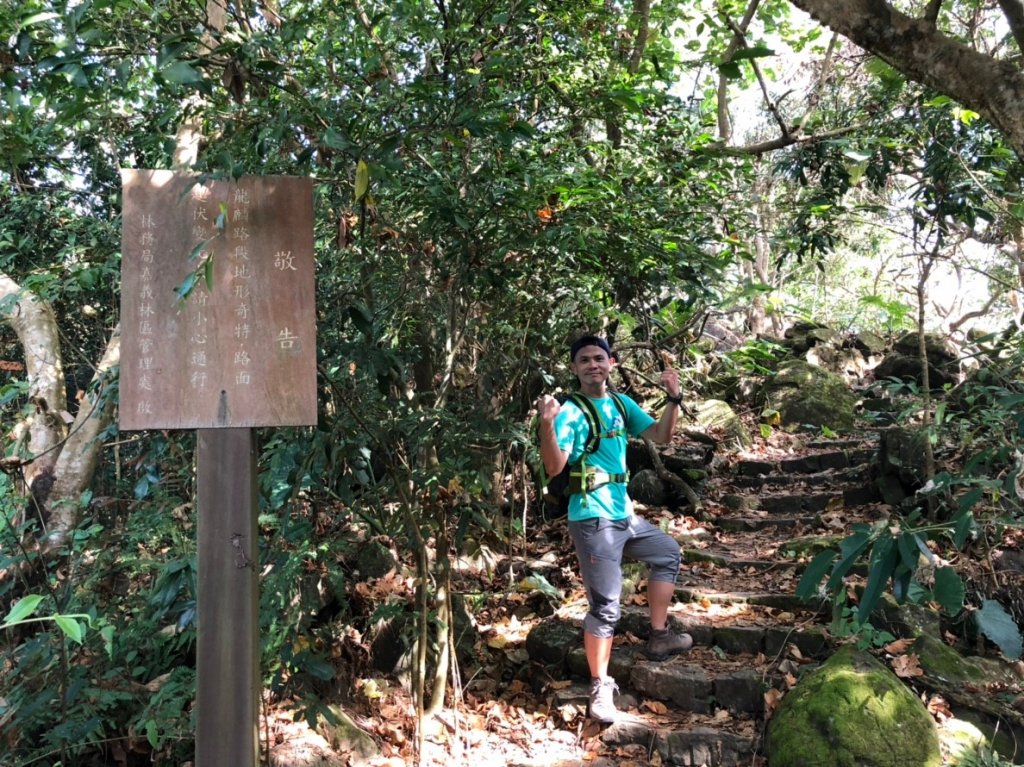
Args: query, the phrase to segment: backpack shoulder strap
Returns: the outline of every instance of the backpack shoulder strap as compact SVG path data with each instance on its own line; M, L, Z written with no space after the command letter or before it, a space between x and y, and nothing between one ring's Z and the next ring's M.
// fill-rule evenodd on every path
M600 420L596 409L592 402L584 395L580 393L573 393L568 397L584 414L586 418L588 426L588 435L584 447L584 454L593 453L597 449L600 439Z
M610 395L623 420L624 428L627 421L626 407L621 395L615 392L610 392Z

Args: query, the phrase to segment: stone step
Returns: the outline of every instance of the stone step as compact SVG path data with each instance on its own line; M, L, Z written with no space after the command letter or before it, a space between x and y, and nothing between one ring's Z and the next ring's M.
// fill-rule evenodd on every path
M769 677L750 667L752 660L747 660L745 668L738 667L711 673L700 664L669 661L658 663L642 660L637 662L624 673L613 664L609 671L620 686L615 705L622 711L640 708L645 700L661 701L676 711L710 714L722 708L734 714L745 713L760 717L764 711L764 693L768 687L783 685L778 674ZM585 714L589 691L587 683L581 682L557 691L556 700L560 706L571 704L580 706ZM580 679L586 678L586 659L582 659L584 673L575 675Z
M609 728L602 736L602 741L610 746L621 747L632 745L645 745L651 754L658 754L661 764L676 767L745 767L751 765L760 740L757 730L749 734L733 731L733 727L722 727L654 728L635 723L624 721Z
M684 603L691 602L706 603L718 605L741 605L749 607L752 614L756 614L761 609L789 612L802 615L829 615L831 610L830 602L824 598L811 602L804 601L791 592L775 593L758 590L743 591L735 590L720 590L703 585L679 585L674 592L676 601Z
M798 485L829 486L837 484L868 484L873 482L872 469L868 466L856 466L851 468L806 474L798 474L773 472L767 474L745 475L738 475L728 478L729 483L737 487L756 489L769 488L783 488Z
M881 500L881 494L874 485L857 485L848 487L800 493L795 492L771 494L766 493L758 494L725 493L721 496L720 502L730 510L743 511L758 509L771 513L794 514L801 512L822 512L832 508L855 507L877 502Z
M778 514L768 515L759 516L718 516L714 522L714 528L720 530L733 533L752 533L772 530L792 532L803 529L817 529L821 524L821 519L819 515L784 515Z
M873 447L861 447L812 453L797 457L773 459L742 459L733 466L733 473L739 476L755 477L760 475L779 474L812 474L828 470L845 469L871 463L878 449Z
M719 547L703 549L682 549L682 561L687 564L700 563L709 563L719 568L752 572L761 572L774 569L801 570L805 567L806 563L793 560L786 560L778 561L737 557L730 552Z
M620 712L618 721L601 729L600 738L606 746L629 754L630 747L641 746L645 764L657 754L660 764L684 767L737 767L749 765L758 748L762 727L757 717L744 713L730 714L724 708L712 715L672 708L662 713L653 713L649 700L626 688L615 699ZM579 716L585 716L589 690L587 684L579 682L552 692L548 700L566 716L566 709L574 709ZM615 763L609 760L594 760L595 767L605 767ZM529 763L519 767L541 767L540 763Z
M634 676L639 673L646 678L659 675L661 669L683 666L700 670L711 679L725 674L728 678L724 685L743 685L735 679L745 679L746 675L735 672L752 670L756 661L764 667L787 655L808 661L826 658L831 646L830 637L824 627L796 627L794 615L790 625L767 625L756 623L751 615L746 623L734 618L727 624L715 625L711 622L682 618L675 614L670 615L672 629L690 634L695 643L691 652L660 662L648 661L642 652L648 628L646 611L630 607L624 611L619 623L608 672L624 687L648 693L647 687L634 681ZM589 671L582 644L582 629L578 621L550 618L532 629L525 644L531 660L545 664L556 679L562 671L577 679L588 679ZM752 703L739 701L724 703L718 705L735 710L751 711ZM662 700L670 698L653 690L649 695ZM704 710L701 706L687 710ZM766 672L758 670L759 678Z

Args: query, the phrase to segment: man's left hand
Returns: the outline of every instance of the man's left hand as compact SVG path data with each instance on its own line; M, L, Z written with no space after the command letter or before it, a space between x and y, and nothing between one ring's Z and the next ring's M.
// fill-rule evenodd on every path
M678 371L673 368L666 368L661 374L661 384L669 395L673 397L677 397L681 394Z

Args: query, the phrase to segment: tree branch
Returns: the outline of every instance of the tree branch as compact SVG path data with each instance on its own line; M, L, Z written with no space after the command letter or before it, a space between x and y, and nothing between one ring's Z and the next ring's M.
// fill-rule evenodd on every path
M939 32L933 24L897 11L883 0L789 0L793 5L807 12L814 18L880 58L910 79L940 91L982 115L1001 131L1019 156L1024 157L1024 74L1015 63L994 58ZM1012 0L1011 12L1020 5L1020 0Z
M1020 50L1024 53L1024 4L1019 0L999 0L999 5L1003 13L1009 24L1011 32Z
M732 126L728 111L728 79L724 74L720 74L718 83L717 96L717 110L719 133L720 138L727 143L732 139ZM735 33L730 41L723 56L723 61L728 61L743 42L743 38L759 6L760 0L751 0L741 21L735 25L730 19L726 20Z
M628 66L629 74L636 74L639 69L649 36L649 28L651 0L634 0L633 9L633 17L636 21L636 30L633 49Z

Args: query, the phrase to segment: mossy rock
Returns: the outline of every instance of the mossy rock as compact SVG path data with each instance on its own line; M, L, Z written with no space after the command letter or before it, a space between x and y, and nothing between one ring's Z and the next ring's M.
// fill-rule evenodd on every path
M923 634L916 638L912 651L918 656L921 667L930 679L946 682L959 688L969 684L979 688L989 684L996 688L1003 688L1014 685L1020 681L1010 664L1000 659L961 655L957 650L947 645L933 635Z
M807 675L784 698L768 726L766 745L771 767L940 767L942 762L937 731L933 721L923 704L890 670L872 656L848 644L835 653L823 666Z
M332 749L349 755L349 764L356 765L367 764L369 760L379 756L380 750L373 738L358 726L355 722L340 706L329 705L325 708L331 713L330 721L322 712L317 719L317 731L330 744Z
M749 448L752 444L752 438L739 417L728 403L721 400L709 399L693 404L692 409L694 414L693 422L697 427L721 429L726 439L744 448Z
M827 426L838 430L850 430L853 426L857 399L841 377L824 369L799 360L793 360L780 367L774 378L766 382L762 393L765 403L779 413L783 427Z

